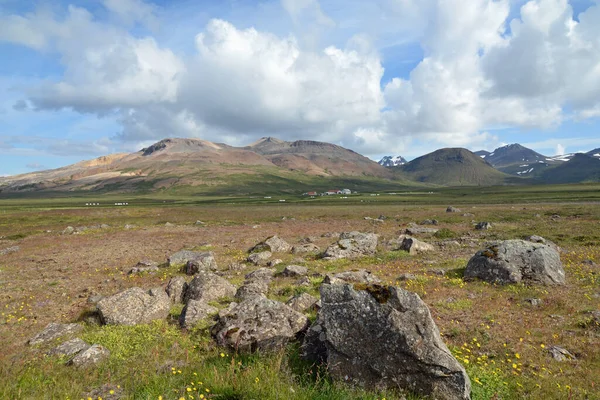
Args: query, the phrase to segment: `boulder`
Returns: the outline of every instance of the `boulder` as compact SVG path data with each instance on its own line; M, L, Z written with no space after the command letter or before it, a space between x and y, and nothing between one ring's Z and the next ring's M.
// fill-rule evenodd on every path
M478 230L488 230L492 228L492 224L488 222L480 222L475 225L475 229Z
M558 251L560 251L560 249L558 245L557 245L553 242L544 238L544 237L537 235L532 235L524 238L524 240L535 243L539 243L551 246L552 247Z
M292 248L292 254L298 255L299 254L313 253L315 254L320 252L320 248L314 244L312 243L307 243L305 244L297 245Z
M428 219L421 221L420 225L438 225L439 221L435 219Z
M282 303L262 297L255 297L240 303L227 314L221 317L216 325L212 328L212 333L218 344L243 353L253 352L257 350L264 351L276 351L282 349L290 341L294 339L309 326L307 317Z
M285 303L288 306L294 310L300 312L304 312L314 307L318 301L318 299L311 295L307 293L301 293L301 294L294 296Z
M217 268L212 252L201 252L186 250L182 250L175 253L168 257L168 263L170 267L177 267L186 265L190 261L202 260L202 265L205 265L207 270L208 269L212 270Z
M272 269L266 268L260 268L244 276L247 281L258 280L271 281L275 273L276 272Z
M195 300L204 301L205 303L227 297L234 297L237 288L225 279L211 272L199 272L188 285L184 295L184 302L186 303L190 300Z
M275 235L268 238L262 242L256 245L248 251L252 253L255 252L260 252L269 251L274 253L281 252L289 252L292 247L287 242Z
M431 234L434 234L438 232L438 229L424 227L414 226L406 229L405 229L404 233L408 235Z
M147 291L138 287L134 287L104 298L97 303L97 307L102 323L109 325L133 325L149 323L154 320L164 319L168 316L171 306L171 302L166 292L161 288L152 289Z
M174 303L183 303L184 299L184 295L187 285L185 278L181 276L175 276L170 279L165 289L166 292L170 299Z
M437 327L427 307L417 294L395 287L385 287L377 285L362 286L360 291L349 285L321 285L322 307L315 322L308 332L302 348L304 356L314 361L326 361L330 376L335 380L356 384L371 389L403 389L419 395L442 400L465 400L470 398L470 381L464 369L452 355L442 340Z
M381 283L380 279L369 271L362 269L361 270L347 271L339 273L332 275L326 275L323 281L324 284L336 284L355 283L374 284Z
M344 258L354 259L362 256L375 254L376 249L378 242L378 235L371 233L351 232L341 233L339 242L328 247L323 256L324 259L329 260Z
M522 281L543 284L565 284L565 275L558 251L550 246L521 240L508 240L489 243L486 248L477 252L468 262L464 275L466 280L477 278L491 283L506 284L518 283Z
M284 261L280 259L272 259L274 260L270 260L267 264L268 267L274 267L282 263Z
M269 288L268 283L270 282L267 280L252 280L250 281L246 281L242 286L238 288L235 294L235 299L239 301L243 301L258 296L265 297L268 292Z
M85 350L81 352L67 363L76 367L87 367L92 366L106 359L110 356L109 350L98 344L94 344Z
M75 323L62 324L60 323L49 323L44 329L29 340L28 343L30 345L35 345L44 344L66 336L73 335L77 334L83 330L83 326L79 324Z
M144 273L154 273L159 271L159 268L158 263L150 260L140 260L129 272L129 274Z
M288 265L290 266L286 266L284 270L280 273L281 276L286 277L298 277L306 275L308 272L308 268L303 266L293 265Z
M400 249L408 252L412 255L429 252L436 250L434 246L425 242L410 237L406 237L402 242Z
M247 261L252 263L256 265L263 265L267 264L268 260L272 257L272 253L269 251L262 251L264 252L254 253L248 256Z
M550 346L548 349L549 354L551 355L553 359L560 362L567 361L576 360L576 357L572 354L566 349L562 347L558 346Z
M194 259L188 260L185 267L185 271L187 275L193 275L201 271L217 271L217 264L215 260L214 256L212 252L204 252L197 255Z
M461 212L461 210L452 206L448 206L450 207L447 207L446 212L451 213L457 213Z
M89 348L91 346L80 338L76 338L65 342L55 347L46 353L50 355L71 357Z
M17 252L20 250L20 246L13 246L11 247L10 247L0 250L0 256L3 256L12 253Z
M207 318L209 315L218 313L219 310L215 307L211 306L207 304L203 301L193 300L189 300L186 305L183 309L179 319L180 326L183 328L189 328L193 327L196 323L202 320Z

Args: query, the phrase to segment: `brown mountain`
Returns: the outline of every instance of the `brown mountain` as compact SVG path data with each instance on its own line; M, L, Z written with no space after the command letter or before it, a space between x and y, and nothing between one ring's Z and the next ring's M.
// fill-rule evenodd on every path
M167 138L135 153L127 154L114 154L56 169L0 178L0 191L4 193L31 191L122 191L156 190L170 188L192 192L218 192L220 188L229 188L224 192L231 192L239 188L242 192L255 185L277 188L296 187L298 183L304 183L308 189L317 184L327 187L330 178L389 178L391 173L373 161L353 151L331 144L312 141L287 142L272 138L264 138L253 144L242 148L196 139Z

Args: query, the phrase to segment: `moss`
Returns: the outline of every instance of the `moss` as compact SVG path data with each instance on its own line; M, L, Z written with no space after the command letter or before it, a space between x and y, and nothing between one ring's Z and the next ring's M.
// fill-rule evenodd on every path
M492 258L496 259L498 256L498 247L496 246L492 246L482 252L482 255L486 257L487 258Z
M387 303L391 296L391 292L388 287L386 287L381 285L373 284L357 283L353 286L355 290L360 290L368 292L372 296L373 296L378 303L383 304Z

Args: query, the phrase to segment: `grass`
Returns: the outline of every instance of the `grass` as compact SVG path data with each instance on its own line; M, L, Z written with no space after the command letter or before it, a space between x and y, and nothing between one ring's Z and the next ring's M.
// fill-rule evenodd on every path
M448 189L432 195L418 194L358 196L340 204L338 199L317 199L314 203L296 197L285 204L269 203L261 198L162 196L129 198L130 208L109 206L94 208L81 206L82 198L10 200L0 200L0 249L18 245L21 250L3 256L0 271L0 339L4 345L0 360L0 398L20 399L57 398L78 399L90 390L108 383L121 386L127 399L179 399L209 388L204 397L215 399L398 399L401 393L368 391L333 382L324 369L300 361L296 342L280 353L239 356L215 347L205 323L185 332L176 327L181 305L174 307L167 321L134 327L104 327L88 324L81 338L107 346L112 358L97 368L78 370L63 365L65 360L44 356L43 349L31 349L23 344L50 321L74 321L91 308L86 298L93 293L110 294L132 285L147 288L166 285L170 277L181 274L178 268L163 267L157 275L128 276L126 272L142 258L164 263L167 256L181 249L213 250L222 275L238 286L252 268L229 272L226 265L244 260L250 247L275 233L293 245L305 236L314 236L322 251L336 239L320 237L323 233L355 230L378 233L381 242L396 238L408 223L436 218L440 229L451 231L461 246L439 248L436 252L413 256L403 251L387 252L382 245L374 256L353 260L326 261L307 255L303 263L310 271L311 286L297 287L294 278L274 278L268 297L283 301L304 291L316 296L324 274L365 267L384 281L418 293L427 304L445 342L472 378L472 399L599 399L600 351L597 345L600 333L588 313L599 308L600 278L597 267L586 260L600 264L597 228L600 217L600 205L576 200L598 196L598 185L576 185L570 195L568 187L535 188L515 188ZM488 240L517 238L536 233L559 244L568 284L560 288L520 285L502 286L462 281L465 263ZM578 360L560 363L549 357L547 347L560 344L577 356ZM112 228L73 235L59 234L67 226L88 226L106 223ZM492 221L492 231L475 231L470 220ZM283 260L277 270L296 263L294 254L274 254ZM446 215L446 206L453 205L476 216ZM389 216L386 222L374 225L363 217ZM417 279L396 281L402 273L413 273ZM542 304L533 308L525 299L541 298ZM126 223L138 225L138 230L124 230ZM435 237L422 239L436 244L443 239ZM231 298L214 304L225 308ZM167 221L176 225L168 228L157 223ZM194 226L196 220L206 221L206 226ZM562 216L557 222L550 218L555 214ZM505 204L486 204L491 199ZM438 275L433 270L444 270L446 275Z

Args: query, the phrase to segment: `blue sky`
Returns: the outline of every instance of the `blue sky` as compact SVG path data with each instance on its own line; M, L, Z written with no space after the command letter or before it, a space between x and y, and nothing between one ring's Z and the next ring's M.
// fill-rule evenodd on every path
M547 155L600 148L600 8L594 0L381 0L366 2L357 0L199 1L88 0L23 2L16 0L0 0L0 175L9 175L62 166L110 153L135 151L165 137L194 137L241 146L268 135L287 140L307 139L334 142L376 159L389 154L412 158L442 147L463 147L489 150L516 141Z

